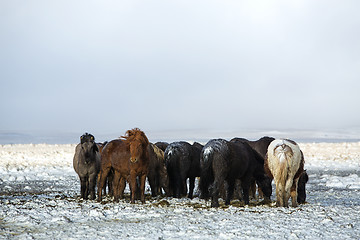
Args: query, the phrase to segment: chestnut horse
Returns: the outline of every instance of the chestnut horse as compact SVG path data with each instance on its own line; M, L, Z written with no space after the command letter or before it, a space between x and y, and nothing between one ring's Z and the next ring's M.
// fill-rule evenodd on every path
M147 149L149 144L149 142L144 132L137 128L131 130L128 130L123 138L110 141L104 148L101 155L101 165L98 186L98 201L102 200L102 189L106 181L108 174L112 168L114 171L114 178L113 182L114 192L114 199L117 203L121 197L122 198L125 187L126 181L129 182L131 194L131 203L135 203L135 197L137 185L137 177L139 177L140 183L140 198L142 203L145 203L145 182L149 167L149 157Z

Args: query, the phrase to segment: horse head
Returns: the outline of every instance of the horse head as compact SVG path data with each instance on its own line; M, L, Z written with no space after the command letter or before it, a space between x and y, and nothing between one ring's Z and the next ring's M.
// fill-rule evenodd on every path
M86 133L80 137L81 147L85 157L85 163L88 164L95 158L93 157L99 150L95 142L95 139L93 135Z
M140 129L136 128L133 129L126 132L125 136L123 136L129 144L130 152L130 160L133 164L137 162L141 159L145 157L144 155L147 153L147 147L149 143L149 142L145 134Z
M271 186L272 179L269 177L265 175L261 176L256 182L262 191L266 200L270 200L270 199L272 192L272 184Z

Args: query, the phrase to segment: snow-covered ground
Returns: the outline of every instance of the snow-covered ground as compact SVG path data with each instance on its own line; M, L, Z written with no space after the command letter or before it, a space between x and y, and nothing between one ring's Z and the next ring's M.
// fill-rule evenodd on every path
M80 238L103 239L277 239L281 238L300 239L360 239L360 141L352 143L301 143L300 147L304 153L306 162L305 166L310 178L307 188L307 203L296 208L275 208L273 203L269 205L262 205L253 200L249 206L243 206L241 202L234 200L230 207L210 208L210 202L198 199L148 198L146 204L129 204L129 197L115 204L108 197L101 204L94 201L84 201L79 198L79 180L72 167L72 161L75 145L49 145L45 144L7 145L0 145L0 239L76 239ZM272 200L276 200L273 192Z

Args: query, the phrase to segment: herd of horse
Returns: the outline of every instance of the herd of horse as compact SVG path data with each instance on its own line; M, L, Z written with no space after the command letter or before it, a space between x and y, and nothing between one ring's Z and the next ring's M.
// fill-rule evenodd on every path
M211 207L219 207L219 198L223 198L227 206L235 196L242 199L245 204L249 204L250 197L256 198L256 188L259 197L269 202L272 192L272 180L274 180L276 189L276 206L287 207L290 196L293 208L306 201L306 195L305 186L309 178L304 168L304 156L297 143L288 139L276 139L269 137L264 137L254 142L243 138L235 138L229 141L222 139L213 139L208 142L204 146L196 142L192 144L183 141L170 143L162 142L150 143L145 133L137 128L126 131L124 136L109 142L101 143L96 143L93 135L86 133L80 137L80 142L76 147L73 162L73 166L80 179L80 186L81 198L92 200L96 199L95 188L97 184L97 200L102 201L103 195L107 193L113 196L116 203L122 198L126 184L129 183L131 203L135 203L138 198L145 204L145 184L147 178L149 183L152 197L163 194L177 198L185 197L194 198L195 178L200 178L199 182L200 198L211 199ZM187 179L189 179L189 190L187 184Z

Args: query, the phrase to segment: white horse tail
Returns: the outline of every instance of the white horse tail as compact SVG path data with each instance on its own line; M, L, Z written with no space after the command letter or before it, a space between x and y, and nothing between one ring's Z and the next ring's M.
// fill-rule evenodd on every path
M292 148L289 146L283 141L281 142L276 145L273 151L273 154L277 160L279 165L278 166L278 180L281 185L285 187L286 182L288 178L291 165L293 155L294 155Z

